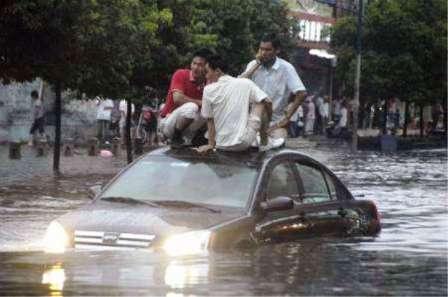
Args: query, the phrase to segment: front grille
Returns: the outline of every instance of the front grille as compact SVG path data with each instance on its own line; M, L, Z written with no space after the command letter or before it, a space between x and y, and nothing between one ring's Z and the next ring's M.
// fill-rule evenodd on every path
M156 235L124 233L110 232L90 231L76 230L74 234L74 242L75 248L84 249L131 249L148 248L151 244Z

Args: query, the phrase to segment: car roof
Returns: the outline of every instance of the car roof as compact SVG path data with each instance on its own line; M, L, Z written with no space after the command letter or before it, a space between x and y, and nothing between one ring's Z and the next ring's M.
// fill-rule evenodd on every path
M313 162L314 163L320 163L309 156L294 150L285 148L270 150L266 152L259 152L258 149L251 149L241 152L231 152L217 151L201 155L191 148L172 149L168 146L151 151L141 159L147 160L156 156L172 158L177 159L194 161L198 162L205 161L205 162L210 161L210 162L217 161L230 162L234 164L239 164L245 166L255 167L259 168L266 161L272 158L283 155L294 155L297 159L301 159Z

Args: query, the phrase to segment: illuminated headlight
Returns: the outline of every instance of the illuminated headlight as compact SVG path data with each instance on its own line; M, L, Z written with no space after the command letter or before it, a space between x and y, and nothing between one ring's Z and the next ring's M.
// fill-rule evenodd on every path
M165 241L163 245L163 250L171 256L177 256L199 254L204 253L207 251L209 244L211 232L204 230L199 231L194 231L172 236Z
M46 233L44 240L44 251L47 253L63 253L69 245L69 238L66 232L60 223L56 221L52 221L48 227Z

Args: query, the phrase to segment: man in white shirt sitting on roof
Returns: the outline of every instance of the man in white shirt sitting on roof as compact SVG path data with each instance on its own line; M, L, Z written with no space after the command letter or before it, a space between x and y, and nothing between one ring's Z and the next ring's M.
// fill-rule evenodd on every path
M268 138L266 131L272 109L270 100L266 94L250 80L245 78L236 78L226 75L227 65L219 55L210 56L206 65L206 78L209 83L204 89L201 114L207 120L208 134L208 144L198 148L197 151L201 153L206 152L215 148L227 151L241 151L249 149L253 143L257 143L257 133L260 132L260 137L259 150L263 151L281 146L285 143L283 138L277 139Z

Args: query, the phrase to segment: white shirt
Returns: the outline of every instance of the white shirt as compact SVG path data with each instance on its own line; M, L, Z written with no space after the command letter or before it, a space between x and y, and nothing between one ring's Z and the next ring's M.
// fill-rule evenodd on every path
M341 102L338 100L334 100L333 103L333 114L336 115L340 115L341 113Z
M254 84L251 80L243 78L236 78L226 75L219 77L217 82L207 85L204 89L202 103L201 113L204 118L213 118L214 120L216 134L215 139L217 147L224 147L236 145L241 143L241 139L245 132L249 117L249 104L261 102L269 96Z
M43 117L44 115L45 114L42 100L39 98L34 100L34 104L33 108L34 108L33 116L35 120Z
M107 99L99 101L97 111L97 115L96 119L99 120L105 120L110 121L111 119L111 110L114 106L114 104L112 100L110 99ZM110 108L111 109L106 109L106 108Z
M272 122L275 123L284 118L285 108L287 107L290 95L298 92L306 90L293 65L286 61L278 57L270 69L261 66L256 70L252 76L252 79L258 87L260 87L263 91L267 93L273 104L273 111ZM247 66L246 71L253 67L256 62L254 59Z
M121 127L125 127L127 111L127 101L123 99L123 100L120 101L119 105L119 109L122 115L120 119L119 126ZM132 102L131 107L131 114L134 114L135 110L135 106Z
M311 101L310 100L307 104L307 110L306 119L312 120L310 119L315 119L315 104Z
M347 123L347 108L343 107L340 109L340 113L341 117L337 125L338 127L342 128L346 127Z
M322 117L327 117L328 119L329 115L329 104L328 102L324 102L319 108L319 112Z

